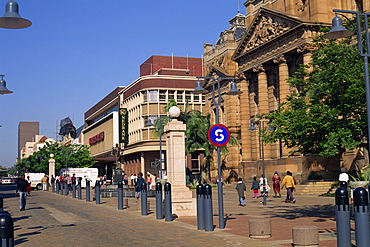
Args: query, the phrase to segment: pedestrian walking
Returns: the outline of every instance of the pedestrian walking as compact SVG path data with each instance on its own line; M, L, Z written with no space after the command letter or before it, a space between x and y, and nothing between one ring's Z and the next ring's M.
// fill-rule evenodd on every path
M128 185L128 175L124 172L123 171L124 176L123 174L123 181L125 185Z
M258 198L259 192L260 187L258 181L257 182L257 178L256 175L253 179L252 183L251 190L253 190L254 195L253 198Z
M20 211L24 211L25 209L27 197L27 190L28 182L29 181L25 180L25 175L22 175L20 180L18 180L16 192L16 194L19 194L20 200Z
M149 173L147 176L147 180L146 183L147 181L148 190L151 190L152 188L152 180L153 180L151 176L150 175Z
M76 184L77 180L76 176L75 175L74 173L71 178L72 184Z
M295 203L296 201L292 193L295 189L295 180L293 177L291 172L289 171L287 171L285 176L282 182L282 184L281 188L283 188L285 186L287 191L287 195L286 198L285 203L291 202Z
M30 176L27 176L27 183L28 181L27 189L27 193L30 197L31 193L31 189L32 191Z
M273 176L272 179L273 186L273 190L275 194L274 198L275 197L277 197L281 198L280 187L281 178L280 177L278 171L275 171Z
M139 198L141 197L142 185L142 184L146 182L145 181L143 178L143 174L140 172L138 175L135 186L135 191L136 203L137 203Z
M47 187L47 180L48 180L46 175L43 175L45 176L41 179L42 185L43 190L46 191Z
M267 198L268 195L268 191L269 193L270 188L267 182L267 178L263 176L263 175L262 173L260 180L259 179L259 183L261 195L262 198L265 194Z
M239 177L238 182L235 189L236 189L238 194L239 200L239 201L238 205L244 207L245 205L244 201L245 199L245 195L246 187L244 183L242 182L242 178L240 178Z
M56 179L54 177L54 175L51 175L51 180L50 178L51 182L52 189L53 193L55 189L55 185Z
M66 179L67 189L67 193L72 190L72 179L68 173Z

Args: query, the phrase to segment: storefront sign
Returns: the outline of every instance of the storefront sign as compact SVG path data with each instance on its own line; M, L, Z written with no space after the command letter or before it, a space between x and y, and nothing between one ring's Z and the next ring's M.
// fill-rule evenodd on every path
M119 139L120 143L124 143L127 144L128 142L128 113L126 108L120 108L119 113Z
M89 145L92 145L98 143L100 141L104 140L104 132L100 132L100 133L90 138L89 139Z

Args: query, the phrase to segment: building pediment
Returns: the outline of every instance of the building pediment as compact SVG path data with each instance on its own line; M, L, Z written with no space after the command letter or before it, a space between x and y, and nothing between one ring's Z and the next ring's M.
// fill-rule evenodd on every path
M278 11L266 8L261 8L244 35L235 52L232 59L236 61L241 59L249 54L254 53L258 50L263 49L264 46L269 44L273 42L276 42L288 33L293 32L293 30L302 25L305 21L297 17L289 16L285 13Z

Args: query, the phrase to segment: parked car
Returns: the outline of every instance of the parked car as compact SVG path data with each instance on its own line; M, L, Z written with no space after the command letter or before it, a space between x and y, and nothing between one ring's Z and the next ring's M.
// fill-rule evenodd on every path
M3 185L8 184L12 184L12 179L8 177L3 177L5 178L2 178L1 182Z

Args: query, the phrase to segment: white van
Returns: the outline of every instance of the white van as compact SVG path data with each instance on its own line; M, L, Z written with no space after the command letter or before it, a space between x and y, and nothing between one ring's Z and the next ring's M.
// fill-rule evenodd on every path
M29 176L31 181L31 188L33 189L42 190L42 184L41 179L46 175L43 173L25 173L25 177L26 181L28 176Z
M99 180L98 173L98 168L62 168L60 171L61 176L68 175L71 177L72 177L74 173L76 178L76 186L79 178L82 178L81 185L84 189L86 186L86 179L89 179L90 181L90 187L95 186L96 181Z

